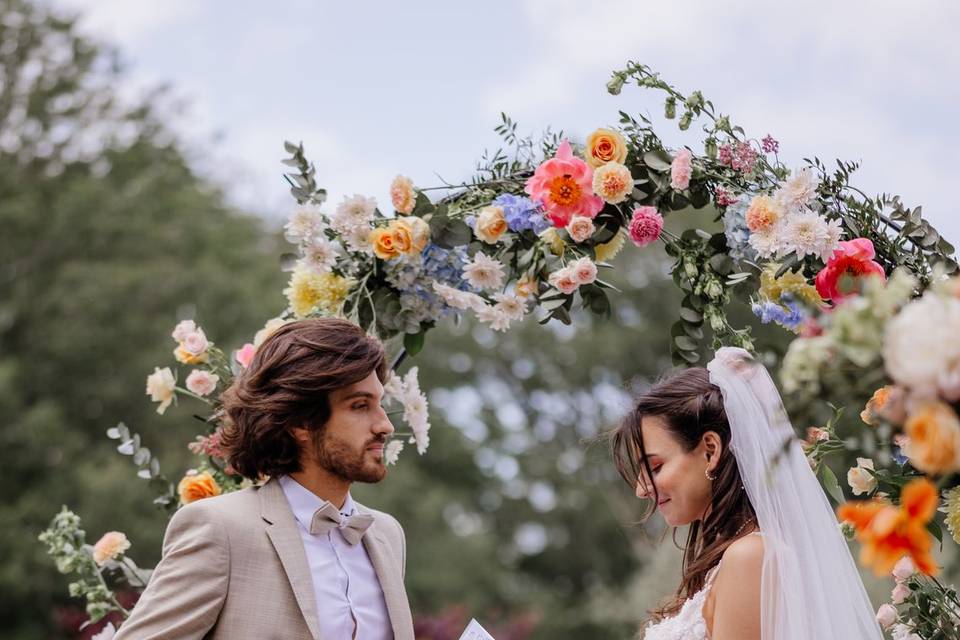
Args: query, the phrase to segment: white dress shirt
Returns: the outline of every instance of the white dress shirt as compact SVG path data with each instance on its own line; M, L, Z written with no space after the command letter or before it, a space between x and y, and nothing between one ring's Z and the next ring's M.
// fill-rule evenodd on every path
M283 476L278 479L297 522L311 574L316 599L320 636L324 640L347 640L355 638L365 640L390 640L394 637L380 582L362 543L349 545L336 527L322 535L310 535L310 527L314 513L326 502L288 476ZM356 507L349 493L340 512L345 517L352 515Z

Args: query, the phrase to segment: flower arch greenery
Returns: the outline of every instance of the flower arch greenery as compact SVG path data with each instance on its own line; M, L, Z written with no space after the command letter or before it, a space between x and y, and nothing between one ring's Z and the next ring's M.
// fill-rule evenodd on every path
M839 506L848 534L860 537L867 563L888 574L901 557L910 557L919 574L898 563L900 596L893 601L922 639L958 625L956 590L938 583L930 556L931 536L942 537L934 512L940 506L957 541L960 534L960 496L951 479L960 468L960 426L955 409L960 396L960 354L937 352L921 373L903 363L904 355L926 347L897 332L905 316L916 317L916 305L926 305L922 322L935 318L951 331L960 330L960 287L953 247L914 209L892 195L867 196L850 182L858 164L839 161L833 167L814 157L791 171L780 161L776 139L751 137L699 91L683 94L646 66L632 61L612 75L606 89L616 96L630 84L658 94L666 119L675 120L680 130L702 127L702 148L668 149L645 116L621 111L618 125L598 129L576 148L559 133L548 131L538 138L518 134L518 124L504 114L497 129L504 146L481 157L471 181L418 188L401 175L391 183L392 215L383 214L372 199L353 195L325 214L326 195L302 146L286 143L289 188L298 205L284 230L297 251L282 256L283 267L291 272L285 313L269 321L252 342L229 352L214 345L192 319L174 329L176 361L194 368L180 385L170 367L155 369L146 388L161 412L180 395L209 404L211 415L191 449L198 457L197 469L175 485L161 474L158 460L124 424L108 430L122 454L131 456L140 476L158 487L157 504L172 512L180 504L248 485L230 470L219 449L220 414L215 392L228 386L273 329L292 318L331 314L350 318L381 339L402 342L395 364L422 351L429 331L445 318L469 314L499 332L534 312L541 322L569 322L576 305L601 316L611 315L615 289L602 276L625 245L647 246L659 241L672 259L671 277L684 295L668 340L675 364L700 364L707 344L754 348L749 327L733 326L725 311L732 300L748 300L762 322L775 322L796 334L780 371L784 391L825 404L837 389L879 390L864 412L875 450L890 452L879 464L861 462L847 474L854 495L881 496L875 502L850 504L824 458L848 449L832 422L808 434L807 452L828 493ZM79 519L65 508L41 537L62 572L76 575L70 593L87 599L91 619L122 609L103 577L108 569L120 570L128 583L140 589L149 576L125 556L124 538L106 537L93 547L86 545ZM394 461L406 441L423 453L429 445L427 404L414 367L387 384L387 395L402 408L410 439L392 441L388 457ZM711 206L715 213L713 230L689 229L676 236L664 227L664 219ZM870 525L883 510L898 524L884 536Z

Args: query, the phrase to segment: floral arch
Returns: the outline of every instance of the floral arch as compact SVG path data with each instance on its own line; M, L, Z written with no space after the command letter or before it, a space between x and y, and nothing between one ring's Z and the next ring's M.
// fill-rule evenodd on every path
M172 513L180 504L244 487L220 455L217 391L226 388L270 332L290 319L333 314L351 319L384 340L403 342L396 363L423 350L429 330L446 317L467 314L501 332L534 312L541 322L569 322L575 305L601 316L611 314L613 287L602 278L622 249L661 243L673 261L672 278L684 295L668 340L676 365L701 363L705 343L753 348L749 327L734 327L724 311L732 300L748 300L762 323L772 322L795 334L779 371L783 392L826 404L838 389L875 392L861 415L878 464L864 455L846 477L853 495L876 499L848 502L826 458L855 447L838 437L834 422L808 432L807 456L836 505L845 533L861 542L863 563L895 577L894 601L881 610L891 629L898 614L904 622L894 630L927 638L960 625L960 608L955 589L940 583L930 552L944 520L954 541L960 544L960 418L960 281L953 247L914 209L895 196L869 197L850 183L857 164L839 161L831 168L816 157L791 171L778 159L779 143L771 137L751 138L698 91L684 95L642 64L632 62L614 74L606 89L616 96L627 84L650 90L662 98L665 116L685 131L696 123L703 131L702 149L667 149L646 117L621 112L618 126L594 130L580 146L548 131L541 139L518 136L516 123L505 115L497 128L505 147L482 157L470 183L420 188L401 175L391 183L392 216L383 214L371 198L352 196L324 214L325 194L301 145L286 144L287 179L297 205L284 231L296 250L283 256L289 306L245 345L224 349L212 343L193 319L184 320L173 331L174 356L182 371L157 367L147 380L147 391L161 413L180 396L208 404L212 416L191 446L198 466L175 485L161 473L159 461L123 423L106 432L136 465L138 476L158 487L157 504ZM86 599L92 621L112 611L126 612L104 579L107 569L140 589L149 575L124 554L130 542L116 531L87 546L78 516L64 508L41 538L62 572L74 576L70 594ZM422 455L430 444L427 404L414 367L386 384L387 396L401 407L409 432L387 447L391 463L409 443ZM718 230L690 229L677 236L664 227L665 217L713 206Z

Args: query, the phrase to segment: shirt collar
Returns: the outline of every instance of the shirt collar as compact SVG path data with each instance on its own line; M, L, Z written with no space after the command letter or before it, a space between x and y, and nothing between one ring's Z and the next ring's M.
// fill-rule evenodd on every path
M284 475L277 479L282 488L295 517L300 524L309 530L315 512L328 502L319 497L304 487L290 476ZM357 509L349 491L343 506L339 511L344 516L352 516Z

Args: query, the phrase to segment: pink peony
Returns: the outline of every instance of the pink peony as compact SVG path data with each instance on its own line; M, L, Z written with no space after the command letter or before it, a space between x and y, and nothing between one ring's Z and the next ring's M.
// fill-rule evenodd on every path
M598 268L594 262L587 257L582 257L571 265L574 276L579 285L592 284L597 278Z
M650 244L659 238L663 228L663 219L654 206L642 206L634 209L631 221L629 225L629 233L631 238L636 245L642 247Z
M251 343L246 343L239 350L235 352L234 357L237 362L244 368L248 368L255 354L257 349L255 345Z
M856 293L860 279L865 277L876 276L885 279L885 274L882 266L873 260L875 256L874 246L870 240L865 238L858 238L853 240L840 242L825 266L817 275L815 281L816 288L821 297L836 302Z
M600 197L593 194L593 171L586 162L573 156L572 150L568 141L564 140L560 145L554 158L545 161L536 169L535 174L526 182L525 191L533 200L541 203L547 216L556 227L564 228L575 214L593 219L605 205Z
M677 153L672 162L671 167L671 187L675 190L684 190L688 188L692 174L692 152L688 149L684 148Z

